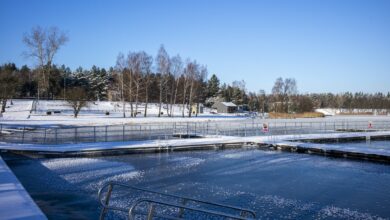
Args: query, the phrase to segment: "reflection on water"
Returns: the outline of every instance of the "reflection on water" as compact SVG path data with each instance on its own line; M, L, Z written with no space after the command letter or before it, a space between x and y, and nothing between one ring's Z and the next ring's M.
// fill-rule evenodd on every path
M112 180L181 195L239 206L255 210L259 218L298 219L367 219L390 218L390 166L366 162L352 161L300 154L271 152L252 149L234 149L236 150L180 152L159 154L144 154L94 158L29 159L18 157L9 158L7 162L22 183L50 219L97 219L99 214L97 198L97 190L105 183Z

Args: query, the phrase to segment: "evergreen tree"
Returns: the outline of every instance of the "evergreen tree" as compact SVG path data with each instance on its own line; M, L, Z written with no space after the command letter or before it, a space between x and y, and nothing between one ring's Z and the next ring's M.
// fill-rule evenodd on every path
M89 83L88 76L89 72L85 70L84 71L82 67L80 67L76 69L76 70L72 75L70 85L72 87L82 87L89 90Z
M219 87L220 81L214 73L208 81L207 84L208 97L212 97L216 96L219 91L220 88Z
M95 66L93 66L90 72L87 77L89 84L90 87L89 92L89 96L97 100L102 100L106 98L107 96L108 85L109 79L107 72L104 68L101 69Z

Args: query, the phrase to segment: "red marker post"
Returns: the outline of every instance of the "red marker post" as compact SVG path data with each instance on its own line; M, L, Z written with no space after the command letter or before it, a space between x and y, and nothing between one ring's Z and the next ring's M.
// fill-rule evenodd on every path
M373 128L372 122L370 120L368 123L368 128L371 129Z
M262 132L266 133L269 132L269 128L267 123L263 123L263 125Z

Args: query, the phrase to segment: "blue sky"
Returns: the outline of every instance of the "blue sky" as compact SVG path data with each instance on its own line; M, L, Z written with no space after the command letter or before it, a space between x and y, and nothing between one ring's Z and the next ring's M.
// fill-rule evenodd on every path
M43 27L56 26L67 32L70 40L59 52L55 58L55 63L64 64L74 69L80 66L89 68L94 64L101 67L113 66L119 52L123 52L144 50L154 56L162 43L170 55L180 54L184 58L188 57L208 66L210 76L214 73L225 82L229 83L235 80L246 80L248 90L255 91L263 88L269 93L276 77L293 77L297 80L299 92L342 92L346 91L381 92L390 92L390 1L386 0L306 0L231 1L227 0L176 0L152 1L148 0L130 1L109 0L105 1L71 0L0 0L0 63L13 62L18 65L27 64L33 67L34 63L21 55L26 49L22 42L22 35L33 27L39 25Z

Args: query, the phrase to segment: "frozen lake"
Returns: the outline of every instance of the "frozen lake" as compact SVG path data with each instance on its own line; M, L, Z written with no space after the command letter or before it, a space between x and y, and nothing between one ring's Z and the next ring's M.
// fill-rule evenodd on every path
M268 219L367 219L390 218L390 166L382 164L336 159L310 155L248 149L236 149L232 150L179 152L161 154L144 154L94 158L33 159L18 156L3 157L33 198L50 219L97 219L100 211L97 199L97 191L107 181L117 181L157 190L256 210L257 218Z

